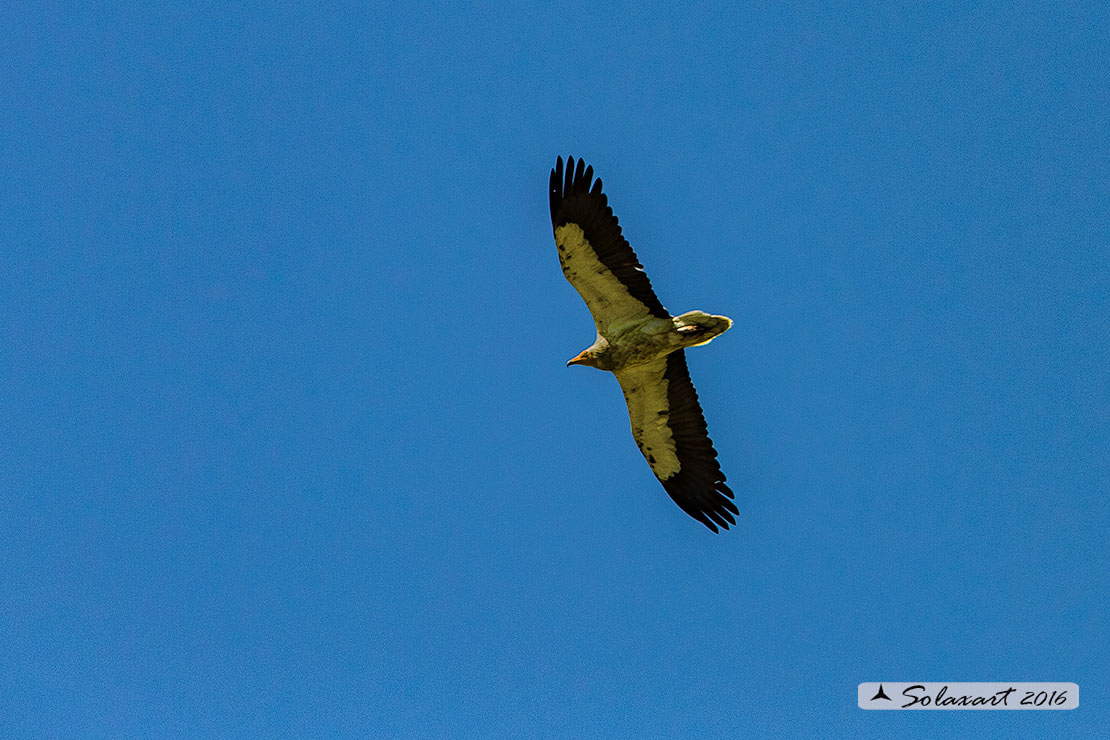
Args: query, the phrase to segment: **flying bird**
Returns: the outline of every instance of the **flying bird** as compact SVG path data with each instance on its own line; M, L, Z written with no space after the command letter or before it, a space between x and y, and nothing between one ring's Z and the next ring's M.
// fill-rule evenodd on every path
M602 189L602 180L593 178L593 169L569 156L565 167L561 156L550 175L549 198L554 237L564 275L586 303L596 324L597 340L566 364L592 367L614 373L626 399L634 441L668 494L683 511L716 533L719 527L727 530L739 512L732 500L733 494L725 482L686 363L684 348L705 344L729 329L733 321L726 317L695 310L673 317L659 301L640 262L624 236Z

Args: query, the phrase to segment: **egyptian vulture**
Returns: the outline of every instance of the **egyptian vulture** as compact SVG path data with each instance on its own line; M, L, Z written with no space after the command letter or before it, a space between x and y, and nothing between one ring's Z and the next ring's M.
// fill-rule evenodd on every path
M681 509L716 533L719 527L728 529L738 511L719 464L686 364L684 348L705 344L731 327L731 319L696 310L672 317L657 298L640 262L627 241L602 189L602 179L593 179L593 169L569 156L565 170L561 156L550 175L550 207L554 236L564 275L585 301L596 324L597 340L567 363L614 372L626 399L634 441L668 494Z

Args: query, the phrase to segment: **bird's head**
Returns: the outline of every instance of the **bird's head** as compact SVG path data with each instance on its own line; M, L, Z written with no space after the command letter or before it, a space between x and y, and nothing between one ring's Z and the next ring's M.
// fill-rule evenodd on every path
M596 355L592 352L592 348L587 348L571 359L567 363L567 367L574 365L580 365L592 367L597 367L597 362Z

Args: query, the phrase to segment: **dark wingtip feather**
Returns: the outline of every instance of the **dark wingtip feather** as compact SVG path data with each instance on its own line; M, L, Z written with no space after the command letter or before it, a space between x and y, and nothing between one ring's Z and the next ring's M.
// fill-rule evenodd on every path
M702 512L697 512L694 516L695 519L703 524L715 534L719 533L718 527ZM724 528L728 530L728 525L724 523Z
M562 157L558 156L555 168L552 169L549 181L549 204L551 216L553 224L557 214L559 206L562 200L563 194L563 189L562 191L564 166Z

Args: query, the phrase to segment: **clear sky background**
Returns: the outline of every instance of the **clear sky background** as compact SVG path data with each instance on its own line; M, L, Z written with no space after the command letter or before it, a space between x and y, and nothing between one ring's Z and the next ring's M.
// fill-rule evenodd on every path
M1110 726L1110 328L1110 15L1104 2L778 3L111 3L9 3L0 17L0 736L14 738L383 738L1090 737ZM565 362L595 338L589 313L559 271L547 208L547 176L558 154L585 157L596 169L665 306L731 315L733 330L687 356L740 516L734 530L715 536L672 504L635 448L615 379ZM856 684L876 680L1071 681L1081 685L1081 707L1074 712L876 713L856 708Z

